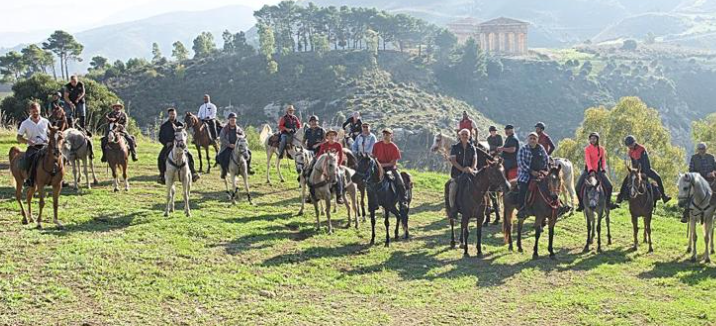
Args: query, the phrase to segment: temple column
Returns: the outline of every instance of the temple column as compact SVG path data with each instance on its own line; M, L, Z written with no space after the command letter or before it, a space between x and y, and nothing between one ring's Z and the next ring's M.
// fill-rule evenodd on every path
M526 37L525 33L522 33L518 34L518 52L521 54L525 54L526 52Z
M507 34L507 52L511 54L514 54L516 49L515 42L515 33L511 32Z
M498 52L501 53L505 52L505 34L503 33L498 33Z
M491 32L487 34L488 42L487 52L490 53L494 52L495 46L495 37L494 33L491 33Z

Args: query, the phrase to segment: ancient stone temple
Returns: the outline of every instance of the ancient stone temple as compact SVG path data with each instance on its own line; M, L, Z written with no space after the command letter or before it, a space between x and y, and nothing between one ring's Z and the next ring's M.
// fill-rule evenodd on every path
M467 17L451 23L447 24L447 29L456 35L459 44L464 44L470 37L477 39L478 32L479 28L479 24L478 20L472 17Z
M521 55L527 53L527 47L526 43L529 23L504 17L500 17L479 24L477 33L480 46L484 51L492 55Z

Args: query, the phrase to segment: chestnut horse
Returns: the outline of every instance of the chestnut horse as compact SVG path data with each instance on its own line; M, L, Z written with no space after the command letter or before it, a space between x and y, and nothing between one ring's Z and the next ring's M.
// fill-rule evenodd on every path
M122 168L122 175L125 185L125 190L129 191L129 186L127 174L128 160L128 148L126 144L122 126L117 124L110 124L110 128L112 128L107 135L107 142L106 146L103 150L106 160L109 165L112 172L113 180L113 189L115 192L119 191L118 185L119 185L118 173L117 169Z
M203 172L202 147L205 151L207 163L207 167L206 174L210 173L211 163L209 152L209 147L213 147L217 156L219 152L219 148L217 142L212 140L209 131L201 120L191 112L187 112L184 119L187 128L192 128L193 132L193 142L197 149L200 163L199 172Z
M635 251L638 247L638 233L639 229L638 222L639 217L644 217L644 242L648 242L649 248L648 252L653 252L651 233L651 223L652 217L656 203L660 195L654 186L649 184L647 177L641 171L640 166L635 169L627 165L628 172L629 198L629 208L633 230L633 235L634 241L633 248Z
M50 127L48 132L49 140L49 144L42 152L37 154L37 159L40 160L37 164L35 172L35 182L33 186L28 189L26 197L27 203L27 214L22 203L22 194L23 182L28 176L28 172L19 164L24 154L18 147L12 147L9 152L10 169L13 176L12 180L16 189L16 199L20 206L23 218L21 223L26 224L33 222L31 204L35 192L39 192L39 213L37 219L37 228L42 229L42 215L45 202L45 186L52 185L53 207L53 221L59 229L63 227L58 218L58 211L59 197L62 187L62 182L64 174L64 162L61 152L61 147L64 140L62 132L56 127Z

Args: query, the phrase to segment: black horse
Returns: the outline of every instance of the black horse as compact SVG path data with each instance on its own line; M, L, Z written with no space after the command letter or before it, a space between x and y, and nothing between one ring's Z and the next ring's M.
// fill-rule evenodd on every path
M360 156L358 162L358 167L354 178L361 179L365 182L368 198L368 209L370 213L372 232L370 244L373 245L375 241L376 210L382 206L384 214L384 222L386 230L386 239L385 246L388 247L390 243L389 220L390 212L396 216L395 240L399 238L399 227L402 223L404 230L404 240L409 238L408 220L409 212L409 206L412 199L412 183L410 175L405 172L400 172L405 185L407 202L402 204L394 181L394 177L387 174L380 165L375 158L367 156Z

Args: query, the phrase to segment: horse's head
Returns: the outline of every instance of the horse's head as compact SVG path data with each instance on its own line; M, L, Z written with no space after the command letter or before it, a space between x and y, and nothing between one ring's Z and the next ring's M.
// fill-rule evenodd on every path
M360 153L357 158L356 175L361 177L364 180L368 180L372 176L376 174L372 173L373 164L373 160L368 154Z
M640 165L635 169L629 165L627 165L628 173L629 173L628 177L630 196L631 198L635 198L645 193L647 184L646 183L646 179L642 176L641 165Z
M50 127L48 129L47 136L48 134L49 143L48 147L52 152L52 154L56 160L61 156L61 147L64 141L64 136L62 132L56 127Z
M501 187L502 191L506 193L510 190L510 184L506 177L504 172L504 168L500 159L495 160L489 160L485 172L487 175L488 180L491 185L495 185Z
M559 166L550 168L550 169L546 177L546 179L549 191L549 194L552 200L558 200L561 191L562 185L562 181L563 183L561 172L562 167L560 164Z
M337 156L334 152L330 152L323 155L325 156L323 163L323 168L322 166L324 176L325 176L327 181L331 183L335 182L337 178L338 166L338 160Z
M187 128L191 128L198 124L198 118L191 112L186 112L184 119L184 123L186 124Z
M586 193L588 201L588 207L591 209L596 209L599 203L602 193L603 189L600 184L599 180L595 174L590 174L587 178L585 182Z
M241 137L237 137L237 139L235 143L235 150L242 155L248 152L249 148L248 143L246 137L240 136Z
M187 148L187 142L186 142L188 137L187 132L181 127L175 129L175 133L174 144L175 147L183 150Z
M296 172L300 174L305 170L306 166L310 161L309 155L309 151L303 148L304 147L299 147L296 149L296 153L294 156L294 160Z
M443 145L444 137L445 136L441 133L437 133L434 137L434 140L432 146L430 147L430 151L436 153L434 152L438 152Z
M680 174L678 181L678 188L679 192L678 197L678 206L684 208L689 204L692 199L693 195L693 189L695 186L695 179L694 175L690 173Z

